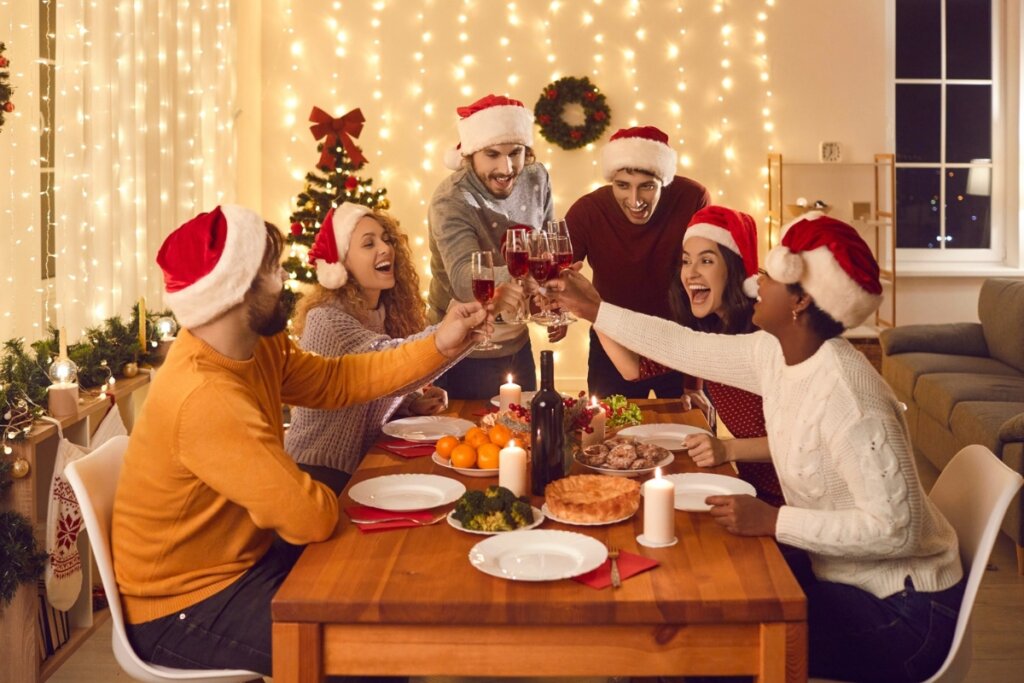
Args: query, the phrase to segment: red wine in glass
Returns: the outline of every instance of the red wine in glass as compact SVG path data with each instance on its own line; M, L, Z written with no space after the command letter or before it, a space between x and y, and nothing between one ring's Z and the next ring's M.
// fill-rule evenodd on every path
M570 267L572 263L573 255L571 251L567 253L556 253L554 257L555 267L555 272L560 272Z
M529 258L529 266L530 272L537 282L544 282L552 277L552 271L556 272L554 266L553 260L549 257L543 257L539 258Z
M495 287L494 279L489 280L483 279L474 279L472 282L472 288L475 299L481 304L485 305L494 297Z
M506 252L507 267L511 276L517 278L521 278L527 275L529 271L529 253L525 251Z

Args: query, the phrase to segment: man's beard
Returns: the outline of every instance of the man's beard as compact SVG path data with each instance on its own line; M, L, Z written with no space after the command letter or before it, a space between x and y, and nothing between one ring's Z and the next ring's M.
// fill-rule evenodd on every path
M285 329L292 314L297 298L294 292L287 288L283 288L270 311L262 310L258 302L250 302L248 311L249 325L251 330L264 337L274 336Z

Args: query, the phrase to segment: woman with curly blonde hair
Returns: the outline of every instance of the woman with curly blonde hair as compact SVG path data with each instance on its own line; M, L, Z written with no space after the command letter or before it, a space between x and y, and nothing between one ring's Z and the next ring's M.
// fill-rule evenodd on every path
M308 257L316 267L318 283L313 291L299 302L295 318L295 331L300 337L299 346L327 357L381 350L394 347L430 334L434 327L425 330L425 307L419 293L419 279L413 267L412 255L396 221L386 213L345 202L327 214ZM443 390L427 385L459 359L454 360L394 393L371 402L335 410L295 408L292 413L292 424L285 437L285 448L302 468L337 491L342 489L370 446L378 437L384 424L395 414L428 415L442 411L447 400Z

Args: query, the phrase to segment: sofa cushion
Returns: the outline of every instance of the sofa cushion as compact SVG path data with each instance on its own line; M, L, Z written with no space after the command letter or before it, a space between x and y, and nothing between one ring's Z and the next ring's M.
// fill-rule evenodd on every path
M884 353L891 355L912 352L922 352L984 357L990 357L982 326L978 323L951 323L947 324L926 324L908 325L881 330L879 341Z
M979 297L978 311L984 334L991 356L1019 370L1024 371L1024 303L1024 281L1005 279L988 279L983 283Z
M1015 403L1024 402L1024 377L964 373L939 373L922 375L918 380L913 393L913 398L923 412L927 414L941 424L949 425L950 413L956 405L964 401L1011 402ZM993 427L993 437L997 437L1001 421Z
M1003 448L1003 441L1000 436L1000 427L1009 419L1016 415L1024 416L1024 403L999 401L963 401L954 407L950 416L950 427L954 436L959 444L983 444L999 456Z
M913 396L918 377L925 374L958 372L982 375L1003 375L1024 377L1021 373L999 361L988 358L984 358L933 353L916 352L882 356L882 375L897 394L905 400Z
M1006 420L1000 427L999 432L999 437L1004 443L1015 442L1024 442L1024 404L1019 404L1019 412Z

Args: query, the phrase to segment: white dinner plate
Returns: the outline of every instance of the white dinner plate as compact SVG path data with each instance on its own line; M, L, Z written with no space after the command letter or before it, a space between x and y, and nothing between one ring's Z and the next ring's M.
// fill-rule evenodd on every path
M362 481L352 486L348 493L352 500L359 504L389 511L406 511L430 509L456 501L467 489L461 482L448 477L424 474L397 474L377 477Z
M445 416L416 416L396 420L385 423L382 429L383 433L389 436L416 442L434 442L446 435L451 435L461 438L475 424L467 420Z
M704 502L707 497L713 495L740 495L745 494L756 495L756 491L751 484L739 478L709 473L685 473L668 475L664 477L675 485L675 498L674 507L678 510L702 512L709 510L710 506Z
M635 438L639 441L660 446L674 452L686 450L683 444L686 436L693 434L711 434L706 430L688 425L669 423L635 425L618 431L617 436L626 436Z
M454 510L447 515L447 521L449 525L456 529L467 533L481 535L493 535L506 533L510 532L492 531L483 531L465 528L460 521L454 518ZM513 530L514 531L523 531L536 528L544 521L545 516L541 509L530 506L533 512L534 520L530 525Z
M581 460L581 452L577 451L574 456L577 462L587 468L598 473L612 476L635 477L652 473L657 467L665 468L674 461L674 455L670 453L653 467L642 468L634 470L630 469L618 469L606 467L590 465Z
M450 460L443 458L435 451L432 455L433 462L441 466L466 476L482 478L485 477L494 477L498 476L499 468L462 468L451 465Z
M512 533L494 535L476 544L469 552L469 562L480 571L499 578L521 581L548 581L570 578L590 571L601 565L607 557L607 549L604 544L588 536L568 531L534 529Z
M541 510L546 517L552 520L563 524L581 526L601 526L613 524L629 519L635 515L636 511L623 517L603 522L582 522L565 520L557 517L552 513L546 504L543 504Z

